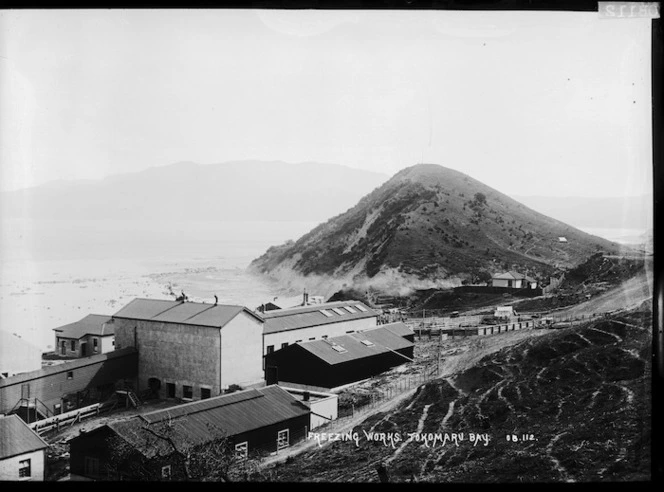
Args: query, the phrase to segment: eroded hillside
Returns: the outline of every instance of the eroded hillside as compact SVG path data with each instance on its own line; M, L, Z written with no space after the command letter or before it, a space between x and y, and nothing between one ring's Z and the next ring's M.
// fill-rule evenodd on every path
M650 434L651 314L647 308L598 320L578 327L552 331L542 336L534 337L481 359L475 366L454 375L422 385L414 397L386 413L374 415L353 429L356 440L334 442L295 457L270 471L270 480L296 481L375 482L380 479L376 468L383 464L392 482L571 482L648 480L650 475ZM370 436L383 436L381 441L369 440Z

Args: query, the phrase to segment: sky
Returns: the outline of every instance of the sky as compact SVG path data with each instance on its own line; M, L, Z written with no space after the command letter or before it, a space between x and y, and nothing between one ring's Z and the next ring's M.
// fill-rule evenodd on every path
M650 107L650 18L601 19L596 12L564 12L185 10L4 10L0 18L0 190L12 190L56 180L92 179L185 161L209 164L243 159L325 162L390 174L419 162L435 163L459 170L505 193L519 195L572 196L612 196L648 194L652 188Z

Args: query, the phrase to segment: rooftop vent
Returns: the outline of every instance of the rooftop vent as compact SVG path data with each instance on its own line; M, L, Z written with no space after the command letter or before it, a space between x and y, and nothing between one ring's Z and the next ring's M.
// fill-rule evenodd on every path
M373 346L374 344L374 343L368 340L361 340L361 343L366 346Z

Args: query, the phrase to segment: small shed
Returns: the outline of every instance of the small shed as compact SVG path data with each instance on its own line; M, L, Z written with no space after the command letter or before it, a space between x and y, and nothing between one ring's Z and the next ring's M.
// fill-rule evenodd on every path
M45 481L46 451L50 446L17 415L0 416L0 481Z

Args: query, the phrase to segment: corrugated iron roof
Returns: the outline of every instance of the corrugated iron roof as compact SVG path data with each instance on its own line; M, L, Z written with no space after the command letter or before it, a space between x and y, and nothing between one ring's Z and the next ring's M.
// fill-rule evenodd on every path
M105 315L90 314L76 322L54 328L54 331L58 331L58 336L66 338L79 339L86 335L109 336L114 335L114 327L111 316Z
M402 337L414 334L414 331L410 328L403 322L396 322L380 325L380 327L388 330L393 333Z
M335 302L311 305L299 307L269 311L261 314L265 321L264 328L264 334L268 334L297 329L364 318L377 317L378 313L359 301L341 301ZM342 316L336 313L332 308L341 308ZM342 308L349 306L356 312L352 313ZM332 316L327 316L320 311L327 310ZM355 308L359 305L365 310Z
M11 415L0 417L0 459L4 459L47 448L50 446L20 418L16 415Z
M525 275L523 275L517 272L510 271L505 273L499 274L494 274L492 278L495 279L511 279L515 280L526 279Z
M155 439L144 427L160 430L162 422L170 422L172 433L171 437L178 442L186 442L194 445L207 443L222 433L230 437L305 415L309 414L311 410L284 389L276 385L272 385L263 388L246 390L186 404L146 414L123 421L107 424L115 433L137 448L140 452L149 457L168 450L163 440Z
M179 301L164 300L137 298L131 301L112 316L115 318L119 318L142 319L140 320L150 319L171 308L182 303Z
M116 313L112 317L193 325L219 328L224 326L232 319L243 311L262 322L263 318L245 307L237 305L225 305L191 302L169 301L136 298L126 306Z
M294 343L329 364L337 364L411 347L415 345L401 336L392 332L388 329L382 327L378 328L321 340ZM341 347L345 350L341 352L334 349L333 344ZM373 345L364 345L361 340L368 340Z
M108 360L120 357L124 357L136 353L135 347L127 347L120 349L105 353L77 359L41 368L41 369L11 376L0 380L0 388L43 377L50 375L73 370L90 365L98 363L103 360Z

